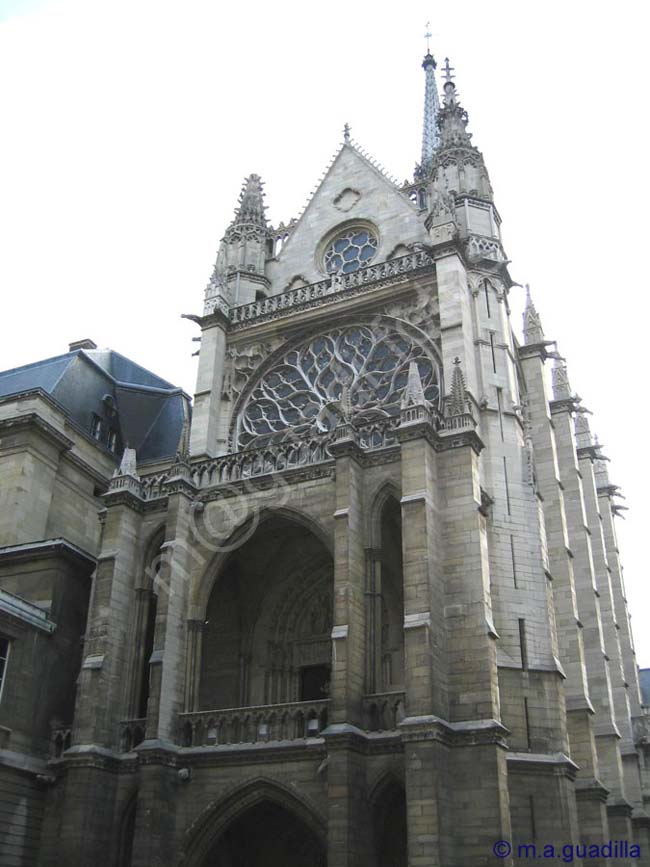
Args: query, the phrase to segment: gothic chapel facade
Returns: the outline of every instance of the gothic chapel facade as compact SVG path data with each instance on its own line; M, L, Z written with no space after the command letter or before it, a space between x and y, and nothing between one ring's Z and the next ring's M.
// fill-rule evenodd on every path
M101 533L91 557L94 571L74 707L40 782L43 805L39 855L29 862L45 867L455 867L523 863L493 852L496 840L572 844L624 840L641 845L642 860L617 860L615 864L650 864L648 718L641 699L614 524L617 491L554 341L548 339L529 294L521 343L508 318L509 273L490 181L447 64L440 105L433 57L427 53L423 154L412 181L397 185L346 133L344 141L300 218L275 228L266 222L261 179L251 174L221 244L201 315L191 316L201 333L197 391L172 455L150 457L128 445L101 498Z

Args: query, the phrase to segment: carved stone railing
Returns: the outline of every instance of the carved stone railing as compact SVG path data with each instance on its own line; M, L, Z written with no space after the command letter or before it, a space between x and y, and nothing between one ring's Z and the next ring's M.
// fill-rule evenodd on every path
M304 739L317 736L327 725L328 699L314 701L308 701L184 713L179 714L178 744L185 747L214 746Z
M268 318L276 318L286 312L299 309L303 306L312 306L327 297L396 278L414 271L430 268L434 262L433 257L424 251L419 251L385 262L359 269L355 272L330 278L230 309L230 319L234 326Z
M210 487L221 484L225 484L242 479L252 478L306 465L320 463L332 459L327 450L330 438L320 437L309 440L293 440L256 449L251 449L210 459L192 467L192 478L197 487Z
M122 720L119 725L119 736L120 750L123 752L129 752L137 746L145 739L146 727L146 718L140 719Z
M466 412L461 414L449 415L445 420L445 429L450 431L476 429L476 421L471 413Z
M379 693L366 695L363 700L364 727L368 731L395 731L399 723L405 716L405 694L402 690L393 692Z
M61 758L64 751L70 748L72 741L72 725L65 726L56 726L51 728L50 743L50 758Z

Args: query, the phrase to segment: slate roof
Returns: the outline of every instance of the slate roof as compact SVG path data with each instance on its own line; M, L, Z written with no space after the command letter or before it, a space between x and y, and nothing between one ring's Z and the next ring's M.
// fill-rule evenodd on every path
M0 398L27 391L41 389L57 401L77 425L91 435L93 420L98 417L102 423L99 442L107 448L109 432L117 431L118 441L115 451L118 458L125 446L136 449L138 461L156 460L174 456L184 421L190 410L189 398L182 390L113 350L77 349L66 354L9 370L0 372Z

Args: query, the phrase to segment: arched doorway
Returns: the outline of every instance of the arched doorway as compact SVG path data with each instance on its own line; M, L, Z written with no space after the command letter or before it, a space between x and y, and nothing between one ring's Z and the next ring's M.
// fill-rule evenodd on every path
M230 556L217 577L207 604L202 646L199 695L200 710L213 710L323 700L328 697L331 657L331 635L333 592L333 565L331 556L321 539L305 526L282 516L271 516L261 523L255 533Z
M395 779L386 779L373 800L373 821L376 861L377 867L407 867L408 858L407 851L407 820L405 791L403 786Z
M251 806L230 823L213 844L201 863L201 867L326 867L327 860L324 842L315 831L290 810L271 800L265 799Z

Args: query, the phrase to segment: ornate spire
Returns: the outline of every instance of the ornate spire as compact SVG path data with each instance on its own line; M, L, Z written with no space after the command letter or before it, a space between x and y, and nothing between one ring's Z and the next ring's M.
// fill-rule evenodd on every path
M436 62L427 47L427 53L424 58L422 66L425 71L425 93L421 164L420 169L426 176L431 168L434 153L440 143L437 120L440 109L440 102L435 77Z
M124 476L130 476L136 479L140 479L137 472L137 461L136 450L127 446L124 450L119 468L115 470L113 477Z
M437 122L440 133L440 147L467 146L471 144L471 134L467 132L468 115L465 109L460 105L452 75L453 69L449 63L449 59L445 57L445 67L444 71L445 81L443 88L444 93L443 106L439 112Z
M524 313L524 342L526 345L540 343L545 339L540 317L536 309L530 293L530 287L526 283L526 301Z
M425 395L418 367L416 361L410 361L409 366L408 378L401 402L401 408L404 409L415 406L427 406L427 401Z
M190 454L190 421L188 417L185 418L182 425L176 452L176 462L188 463Z
M575 421L576 444L578 448L588 448L593 445L589 422L587 417L588 411L583 408L578 412Z
M258 174L251 174L244 182L233 221L226 232L226 240L230 241L243 237L252 237L256 238L263 237L266 231L266 223L263 186L261 179Z
M571 389L569 381L566 363L564 359L556 358L552 373L552 382L553 394L555 401L572 397Z
M452 375L451 388L448 406L448 414L453 416L465 414L467 410L466 386L460 363L460 359L457 356L454 360L454 367Z

